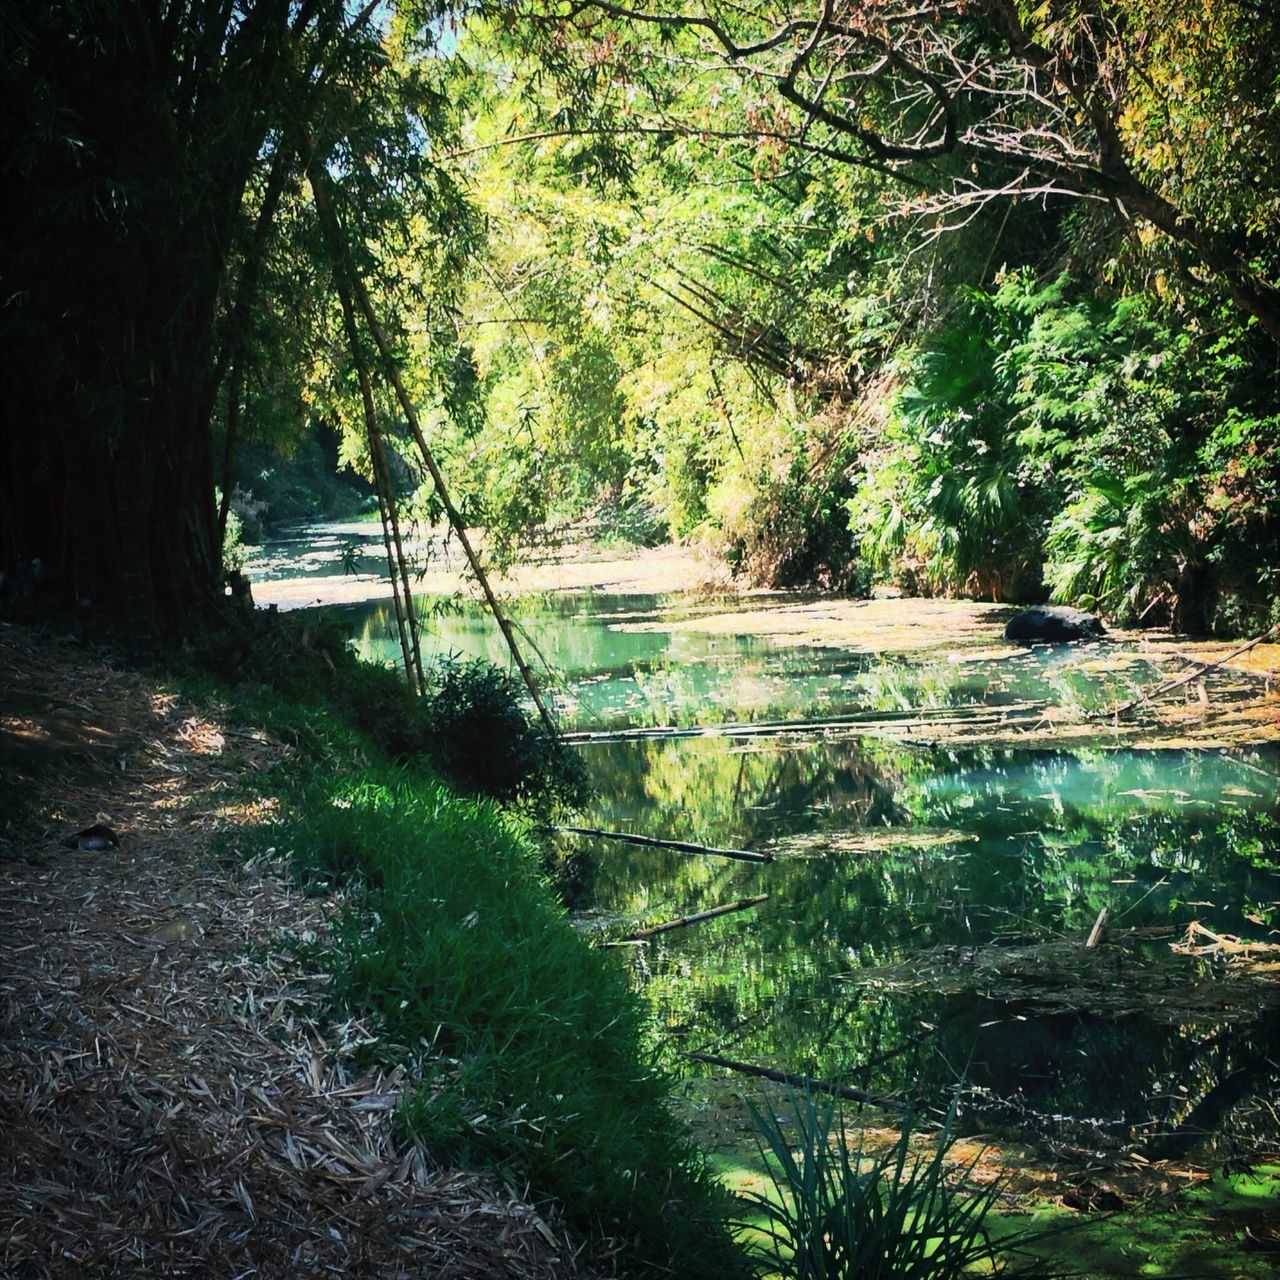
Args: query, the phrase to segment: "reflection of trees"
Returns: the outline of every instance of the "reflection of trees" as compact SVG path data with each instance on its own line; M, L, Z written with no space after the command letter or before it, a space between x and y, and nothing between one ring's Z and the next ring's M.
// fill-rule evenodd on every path
M886 757L865 751L857 741L737 743L722 738L593 744L583 749L583 757L599 797L597 812L603 823L635 821L642 814L647 834L735 845L754 845L801 829L854 830L900 820Z
M973 1124L1086 1144L1217 1126L1251 1092L1276 1088L1276 1024L1165 1027L1138 1015L1115 1019L1058 1013L972 995L855 993L840 975L909 957L926 947L979 945L1086 929L1101 906L1111 906L1124 925L1184 924L1194 916L1222 932L1248 932L1240 903L1277 900L1276 754L912 749L868 740L788 738L733 742L724 738L591 744L581 750L600 797L590 818L598 826L756 849L785 836L895 829L955 830L965 840L756 866L670 852L584 844L566 847L593 858L595 873L583 887L603 912L636 921L672 917L763 892L771 899L753 912L711 921L627 954L657 1014L658 1033L676 1043L895 1093L914 1080L926 1099L940 1100L968 1066ZM566 676L579 723L692 722L1045 697L1091 705L1128 687L1123 672L1106 691L1096 675L1039 653L992 665L902 661L867 667L830 653L770 651L766 643L694 634L609 629L615 615L581 616L582 601L551 601L523 608L520 622ZM488 621L469 610L438 622L439 648L507 660ZM651 609L652 600L605 600L592 608ZM366 614L366 643L379 626L373 609Z
M1273 1055L1280 1023L1275 1012L1255 1021L1214 1028L1201 1025L1166 1026L1138 1016L1117 1022L1084 1015L1035 1016L1029 1008L1018 1022L1016 1009L996 1002L956 996L939 1003L932 1015L939 1028L932 1056L921 1061L921 1085L939 1096L957 1083L957 1069L968 1065L968 1109L973 1125L1091 1146L1139 1143L1154 1157L1186 1153L1208 1136L1221 1134L1230 1110L1252 1096L1272 1092L1280 1081L1280 1064ZM1247 1145L1253 1138L1242 1120L1239 1140Z
M678 1044L897 1092L911 1079L935 1102L954 1086L972 1056L970 1109L980 1125L1086 1142L1148 1136L1204 1117L1242 1093L1274 1084L1275 1064L1261 1055L1277 1028L1166 1026L1136 1015L1118 1019L1054 1013L978 996L857 994L839 979L843 973L909 957L926 946L981 946L1003 938L1085 930L1102 904L1114 907L1126 926L1185 923L1192 915L1234 933L1246 928L1239 903L1280 896L1276 873L1261 851L1274 847L1273 791L1262 777L1232 811L1220 799L1243 775L1230 756L1127 753L916 752L847 740L737 744L722 739L594 744L583 753L599 791L599 824L750 848L793 832L861 830L888 817L907 828L954 829L967 840L753 866L654 851L598 852L597 904L624 914L678 914L758 892L772 895L755 913L717 920L654 945L632 958L664 1033ZM863 1074L860 1067L915 1039L918 1045ZM1261 755L1250 765L1273 777L1275 762Z

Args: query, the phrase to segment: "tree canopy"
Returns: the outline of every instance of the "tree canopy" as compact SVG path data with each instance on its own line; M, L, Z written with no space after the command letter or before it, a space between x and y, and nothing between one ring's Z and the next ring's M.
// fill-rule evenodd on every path
M65 0L6 15L1 33L5 185L20 196L0 254L6 466L0 482L0 555L10 596L40 576L66 605L152 633L180 631L223 607L223 534L245 440L288 448L322 423L343 433L343 457L375 482L385 519L417 488L428 519L441 513L435 458L450 480L458 522L486 525L499 552L546 524L596 514L617 536L702 538L756 581L862 589L885 577L917 590L1068 598L1191 628L1239 626L1271 608L1275 546L1280 107L1273 52L1278 14L1264 4L972 0L631 6L604 0L520 0L499 4Z

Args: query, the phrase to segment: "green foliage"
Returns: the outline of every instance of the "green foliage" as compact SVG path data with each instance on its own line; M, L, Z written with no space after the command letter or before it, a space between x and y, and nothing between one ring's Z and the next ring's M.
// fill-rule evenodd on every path
M1037 553L1050 500L1051 473L1024 445L1014 425L1022 366L1018 355L1036 309L1053 293L1036 294L1030 275L1017 275L994 294L971 290L967 307L911 359L887 435L888 453L883 475L872 474L870 486L855 500L853 515L873 567L882 571L896 554L919 566L920 580L912 584L934 591L963 591L991 599L1025 599L1039 590Z
M339 1001L375 1021L383 1053L420 1061L421 1081L403 1104L400 1120L441 1161L496 1165L512 1183L556 1204L572 1227L597 1243L626 1239L628 1264L640 1272L730 1276L736 1269L716 1190L699 1156L665 1105L668 1083L644 1049L644 1009L618 970L571 929L537 869L536 852L511 820L490 804L467 800L418 774L381 769L345 780L314 779L290 806L284 829L295 860L310 874L365 887L328 953Z
M464 663L442 662L428 672L428 691L417 699L407 689L398 671L350 660L345 681L331 691L336 708L344 708L354 723L393 761L424 760L462 791L515 805L530 816L548 822L557 812L578 807L586 795L579 758L550 736L522 697L522 691L508 674L483 661Z
M947 1167L947 1156L954 1143L955 1107L950 1111L928 1157L911 1153L912 1123L908 1120L894 1145L875 1155L851 1144L838 1108L809 1094L792 1095L787 1124L769 1108L751 1107L773 1194L749 1194L746 1201L764 1215L767 1241L761 1248L761 1272L797 1280L944 1280L969 1274L972 1268L997 1266L1009 1251L1031 1241L1031 1232L994 1241L985 1222L1002 1194L999 1179L973 1189L966 1184L980 1156L954 1170Z
M372 475L357 364L373 368L372 411L388 445L393 482L429 520L439 516L375 354L347 333L333 288L349 266L366 285L405 383L464 512L504 560L535 532L623 507L650 515L644 535L705 541L758 582L862 589L871 571L925 590L1090 597L1121 615L1217 629L1252 625L1274 594L1276 254L1274 21L1245 6L1124 0L1104 22L1078 3L912 11L892 18L902 57L885 61L877 28L773 33L762 14L713 1L716 22L523 0L460 9L404 2L364 11L326 0L297 12L219 10L210 29L183 10L152 40L128 6L39 5L9 27L12 56L0 61L14 140L3 172L21 186L21 217L0 264L11 285L0 382L19 416L49 427L15 436L7 502L0 504L0 557L15 572L34 559L77 568L55 587L64 600L137 595L118 610L145 630L161 615L185 621L222 590L213 479L289 505L339 509L352 495L234 459L241 445L306 455L311 431L338 431L343 464ZM328 174L340 244L320 223L308 180L311 160ZM895 359L902 392L882 412ZM751 50L731 57L716 30Z
M784 481L756 485L742 514L724 521L723 536L730 544L725 556L755 583L773 588L812 587L865 595L868 583L858 559L846 507L852 498L854 462L843 450L815 475L797 459Z
M429 732L427 754L437 769L463 791L505 801L523 801L544 813L580 805L584 798L585 780L579 756L551 737L542 724L525 709L521 687L509 673L481 660L465 662L445 660L431 671L425 709Z
M1063 277L1042 288L1030 272L1013 273L995 291L969 291L967 308L907 361L886 437L850 510L864 555L875 570L932 590L965 590L999 599L1033 599L1046 587L1060 600L1094 603L1121 621L1148 618L1199 631L1254 625L1269 615L1278 531L1275 391L1276 371L1260 376L1254 337L1245 329L1193 318L1180 325L1141 298L1100 296Z
M23 476L31 499L0 501L0 557L10 569L33 558L77 567L58 576L52 591L67 605L93 602L85 617L119 621L139 633L193 632L222 607L223 573L213 486L232 487L234 449L245 438L286 444L306 429L308 398L332 419L350 415L350 357L332 292L334 259L352 255L392 340L407 348L406 317L422 350L413 379L426 398L453 405L456 338L448 289L478 233L461 192L436 152L449 138L453 105L441 84L450 60L438 44L442 13L438 5L398 4L394 16L326 0L304 6L175 5L161 23L134 5L56 0L4 21L0 84L7 124L2 173L21 215L0 248L8 304L0 318L0 389L34 429L20 434L0 478ZM318 164L333 182L337 236L322 235L306 179Z
M243 570L246 556L243 525L240 515L232 506L228 510L222 546L221 562L224 575ZM215 497L221 502L221 494L215 490Z
M529 707L513 677L486 662L442 662L428 672L428 692L414 697L398 671L356 659L341 620L270 612L257 614L188 648L188 658L195 670L214 675L247 696L301 703L364 736L379 753L398 763L425 762L464 792L493 798L539 821L549 821L557 813L579 807L586 795L579 758L551 736Z
M871 136L918 140L938 123L916 116L883 63L868 69L855 105L817 70L825 58L877 60L845 33L836 52L818 32L798 64L832 114L806 115L742 73L796 55L786 40L756 44L757 16L715 4L717 22L756 50L740 66L685 12L654 24L608 16L587 5L568 21L531 2L478 27L472 101L482 199L498 232L480 288L482 394L494 415L481 435L479 487L498 500L499 523L574 517L595 503L644 497L675 537L709 541L755 582L862 589L873 571L923 591L964 591L1001 600L1064 596L1099 602L1117 616L1220 629L1250 625L1269 608L1274 354L1257 331L1191 279L1195 260L1266 326L1274 214L1247 168L1267 172L1276 160L1268 41L1236 7L1178 6L1178 19L1157 22L1147 4L1123 4L1116 22L1098 26L1081 7L998 6L981 18L915 14L912 58L952 75L965 138L922 171L905 155L889 167L930 194L907 203L879 165L843 165ZM962 156L997 118L996 151L1024 128L1036 154L1054 138L1067 148L1047 180L1054 194L1012 204L976 199L993 179L990 147ZM1094 94L1107 145L1129 159L1136 237L1107 211L1066 197L1115 167L1080 130L1075 93ZM1086 84L1048 80L1044 96L1024 102L958 65L1018 67L1023 48L1007 34L1019 25L1067 68L1087 65ZM913 339L885 424L879 412L891 360ZM502 136L536 128L536 144L507 151ZM501 337L502 310L522 318Z

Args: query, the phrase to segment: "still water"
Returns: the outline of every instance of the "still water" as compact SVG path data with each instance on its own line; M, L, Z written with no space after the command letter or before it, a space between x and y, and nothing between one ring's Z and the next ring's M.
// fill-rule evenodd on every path
M597 740L579 744L596 796L582 822L593 827L777 854L766 866L591 840L565 841L579 923L602 938L765 893L767 902L625 949L625 962L654 1007L661 1035L676 1047L872 1088L939 1109L963 1078L971 1126L1044 1142L1058 1154L1140 1145L1152 1155L1248 1149L1259 1136L1276 1139L1277 983L1223 996L1220 962L1173 954L1169 943L1194 919L1213 931L1275 941L1280 923L1280 754L1268 747L1236 752L950 749L803 726L781 734ZM851 713L1050 700L1085 707L1108 706L1159 680L1141 661L1103 672L1068 648L1048 648L1010 659L955 662L936 652L885 660L835 648L787 647L768 638L714 634L676 625L718 608L711 602L587 594L549 597L520 606L516 616L530 647L558 672L557 701L565 726L579 730L825 719ZM496 630L477 608L440 612L433 624L433 652L508 662ZM361 650L392 661L398 653L387 605L344 610ZM1102 907L1111 908L1115 941L1084 958L1080 942Z

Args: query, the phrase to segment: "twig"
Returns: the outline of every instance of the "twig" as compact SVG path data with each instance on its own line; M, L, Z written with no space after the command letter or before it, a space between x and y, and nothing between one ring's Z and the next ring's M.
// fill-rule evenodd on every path
M1115 709L1092 713L1090 718L1105 719L1121 716L1166 693L1190 683L1253 648L1280 630L1280 619L1267 630L1218 659L1207 664L1199 665L1189 673L1166 682Z
M558 832L592 838L604 839L646 847L660 848L701 855L718 856L754 863L768 863L774 861L774 854L735 849L720 848L689 842L665 840L630 833L614 832L593 828L562 825L554 828Z
M692 1060L814 1092L821 1092L845 1099L882 1107L905 1110L907 1105L898 1100L829 1081L816 1080L809 1077L723 1058L718 1055L693 1052L682 1052L680 1056Z
M764 894L719 906L634 931L617 940L618 944L644 941L661 934L717 917L751 908L767 900L769 895Z

